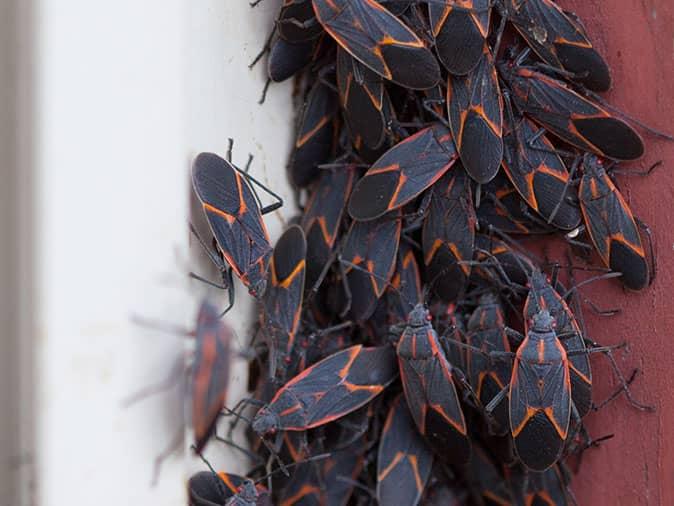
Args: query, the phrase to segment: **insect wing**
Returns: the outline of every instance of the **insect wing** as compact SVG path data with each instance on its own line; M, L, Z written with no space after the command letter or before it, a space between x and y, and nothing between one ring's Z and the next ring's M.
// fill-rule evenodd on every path
M599 254L606 266L617 272L622 272L621 280L628 289L637 290L645 288L650 280L648 265L637 227L632 214L624 199L603 169L597 165L596 160L585 162L586 171L579 186L579 195L582 213L590 236Z
M385 91L382 78L355 60L343 49L338 48L337 57L337 81L341 103L349 130L354 140L354 144L358 145L362 142L370 149L378 149L383 142L387 127L387 118L385 114L384 101Z
M269 79L275 82L281 82L291 77L309 64L313 60L320 45L321 38L319 39L296 43L291 43L280 37L276 37L272 42L269 53L267 70Z
M483 54L476 68L465 76L448 78L447 99L450 127L463 165L470 176L478 183L486 183L495 177L501 163L503 154L502 128L503 120L503 102L492 55L486 43Z
M476 220L469 178L461 167L456 167L451 171L446 173L434 187L428 212L422 229L422 243L428 283L432 284L435 291L444 301L454 301L464 291L471 268L469 263L458 263L471 261L473 252Z
M212 153L201 153L196 158L193 167L192 179L194 188L203 208L213 235L223 256L236 274L249 288L257 286L260 281L264 280L272 251L267 230L262 219L259 206L250 187L242 175L227 161Z
M349 201L349 213L355 220L364 221L375 219L392 210L399 208L417 196L441 177L456 161L457 155L449 129L439 123L422 130L407 138L390 149L378 160L373 165L356 185Z
M364 466L363 451L366 441L359 441L342 450L334 452L333 455L322 463L323 479L322 483L325 496L324 503L327 506L346 506L353 492L355 483Z
M258 412L255 419L261 419L266 413L275 412L280 418L279 428L283 430L304 430L320 426L346 415L364 405L380 393L396 378L397 374L394 352L390 346L367 348L357 345L334 354L313 365L292 379L277 392L269 405ZM253 426L257 426L254 419Z
M377 2L373 0L312 0L317 19L341 47L370 69L385 78L410 89L426 89L434 86L440 81L440 69L434 56L425 46L423 42L403 23Z
M569 373L565 351L552 331L541 335L531 329L517 352L509 393L509 408L511 429L517 452L523 464L530 469L537 471L545 470L559 459L568 431L571 409L571 393Z
M294 148L289 167L292 183L300 188L306 186L319 175L318 165L330 157L335 143L335 119L339 104L337 96L332 89L318 79L309 93L302 113Z
M572 230L579 225L581 217L578 205L571 201L572 189L569 183L569 173L561 158L554 151L554 147L544 134L534 141L533 146L528 145L538 130L530 120L520 116L506 119L506 127L504 135L504 146L503 169L520 195L533 210L552 225L563 230Z
M395 273L391 280L391 286L387 292L389 307L389 311L394 322L400 322L405 321L406 317L416 304L422 302L422 285L419 268L413 249L407 242L403 241L399 244L397 264Z
M572 503L567 492L567 487L562 473L558 465L555 465L545 471L539 473L533 472L528 474L527 487L525 493L525 504L537 505L538 504L545 505L566 506Z
M377 302L387 288L395 267L401 229L401 220L398 213L398 217L386 216L374 221L362 222L353 222L347 234L342 254L343 259L353 265L345 264L345 271L348 285L352 296L351 305L351 311L355 320L362 322L369 318L374 311Z
M429 17L439 59L448 71L454 75L465 75L475 68L481 57L484 44L489 31L491 4L490 0L475 0L461 1L451 0L441 1L433 0L428 3L429 9Z
M418 433L403 396L398 396L393 403L389 411L382 431L377 458L377 497L379 504L394 504L417 505L420 500L431 471L433 462L433 454L422 437Z
M577 75L576 79L581 82L588 88L595 91L607 91L611 84L610 72L607 64L588 39L582 26L565 12L551 0L528 0L524 2L509 0L509 19L528 44L544 62L555 67L569 71Z
M275 247L269 269L267 288L263 300L265 318L264 327L268 332L270 343L270 362L273 374L278 370L284 372L287 364L289 363L299 324L303 297L306 266L306 257L307 245L303 231L299 226L295 225L288 228L279 239Z
M332 253L342 219L344 209L355 179L355 168L344 168L333 171L324 171L310 199L305 208L301 224L306 234L307 248L307 262L306 287L311 288L317 280L325 265Z
M618 160L633 160L641 157L644 151L643 141L637 132L624 121L616 117L600 106L579 95L562 82L543 74L524 67L507 70L502 74L510 84L515 102L519 108L557 137L583 150L592 152L601 156Z
M543 234L555 231L536 214L531 212L527 204L504 174L499 173L493 180L481 187L482 195L480 206L476 211L479 222L487 228L492 227L503 233L510 234Z

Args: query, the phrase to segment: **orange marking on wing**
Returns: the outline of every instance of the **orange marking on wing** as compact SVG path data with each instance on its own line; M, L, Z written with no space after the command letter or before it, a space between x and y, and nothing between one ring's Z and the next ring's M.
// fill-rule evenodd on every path
M361 345L357 345L352 348L349 353L349 358L345 366L337 373L340 378L346 378L347 375L351 366L361 351L362 347Z
M303 498L311 494L315 494L319 497L323 494L320 488L313 485L305 484L300 489L297 493L287 498L280 503L280 506L292 506L296 504Z
M327 115L322 117L320 121L310 130L302 136L296 141L296 149L302 146L324 126L330 122L331 118Z
M296 412L302 409L302 405L300 404L296 404L279 413L279 417L284 417Z
M405 452L397 452L394 457L388 465L378 474L377 479L380 482L386 479L389 474L405 457Z
M231 480L230 475L224 472L219 472L218 475L223 482L224 482L228 489L232 491L234 493L236 493L238 486L234 484L235 483Z
M537 342L537 356L538 362L542 364L543 363L545 362L545 341L541 340Z
M381 167L373 167L369 169L365 176L366 177L375 174L395 171L399 171L400 169L400 165L396 163L390 165Z
M467 435L467 431L462 411L461 413L461 418L458 422L451 417L444 410L441 405L437 404L430 404L431 408L435 411L439 413L447 422L451 426L463 435Z
M291 285L295 278L303 272L304 272L306 265L305 259L302 259L295 267L291 273L280 283L279 287L286 289Z
M219 216L223 218L231 225L236 221L236 217L211 205L207 203L202 203L205 212L210 212Z
M541 409L531 407L527 407L526 413L519 425L511 428L512 437L516 438L518 436L530 419L534 417ZM512 419L511 421L511 427L512 425Z
M417 491L421 492L424 488L424 483L420 475L418 467L418 459L416 455L408 455L407 457L411 467L412 467L415 483Z
M554 413L552 407L546 407L543 411L555 429L561 439L564 440L566 439L568 430L568 424L566 428L562 427L555 418Z

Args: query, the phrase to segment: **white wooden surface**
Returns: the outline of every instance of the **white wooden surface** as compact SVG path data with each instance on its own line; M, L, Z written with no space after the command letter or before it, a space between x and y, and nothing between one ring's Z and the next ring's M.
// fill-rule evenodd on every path
M4 292L26 281L5 328L16 330L7 350L30 365L5 370L21 388L0 391L14 408L13 442L1 445L17 472L7 483L15 496L3 496L0 503L54 505L184 504L185 481L191 469L203 467L185 452L166 461L157 487L150 487L153 459L170 441L183 419L183 400L178 388L123 410L121 400L138 389L164 378L186 347L180 338L130 323L132 313L190 327L205 286L187 279L191 255L187 227L190 192L189 165L195 153L206 150L224 153L228 137L235 137L234 161L244 163L249 152L256 156L251 172L290 199L284 169L293 133L289 83L273 86L263 107L256 104L264 83L264 63L251 71L246 66L262 46L278 6L277 0L268 0L253 11L244 0L162 0L99 2L80 0L39 0L19 3L26 22L19 37L27 40L21 58L26 68L13 70L32 76L29 88L13 89L14 95L30 92L27 105L18 108L30 148L12 142L14 155L24 153L26 164L13 163L13 174L23 171L2 205L12 206L13 218L1 223L16 234L16 246L4 258L6 274L15 281ZM236 309L228 316L242 343L248 340L245 322L251 305L244 290L239 289ZM211 445L209 456L216 465L242 472L240 459ZM282 228L282 219L273 215L266 220L274 239ZM241 362L235 372L235 386L243 387L245 367ZM21 413L30 413L30 422L18 428ZM27 392L19 402L14 402L22 389ZM225 303L222 293L215 300Z

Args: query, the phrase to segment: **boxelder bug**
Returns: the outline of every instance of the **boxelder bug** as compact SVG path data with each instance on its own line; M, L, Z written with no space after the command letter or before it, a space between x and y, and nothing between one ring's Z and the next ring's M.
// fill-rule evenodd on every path
M572 230L579 225L581 218L577 203L571 201L573 190L570 185L570 176L560 156L554 152L554 147L544 134L534 139L539 129L529 120L516 113L506 99L506 113L504 136L504 149L503 168L508 177L521 196L533 210L537 212L548 224L563 230Z
M222 319L216 308L205 299L200 305L195 330L190 332L182 329L167 328L168 332L195 337L195 349L192 362L189 367L189 389L191 401L191 420L195 441L194 447L197 453L201 452L214 434L218 418L226 403L233 352L231 346L234 335L233 331ZM183 377L184 361L180 360L176 369L166 381L145 388L125 400L124 405L128 406L148 396L170 388ZM173 443L156 458L153 481L157 481L162 461L172 453L184 438L184 425L181 426ZM166 325L139 320L139 323L153 327L166 328Z
M571 501L567 486L568 479L565 472L561 469L562 465L555 465L542 472L537 472L527 471L520 468L511 468L508 478L513 495L516 501L515 504L534 505L566 506L570 504L577 504L575 500Z
M389 321L386 323L398 323L405 320L410 312L416 304L422 302L423 297L422 292L423 291L419 268L413 249L406 241L401 241L399 245L397 263L394 275L391 279L390 286L386 293L387 303L387 310L389 314Z
M503 153L502 128L503 120L503 103L493 58L488 46L485 42L483 55L476 67L467 76L449 77L447 89L447 98L449 122L456 146L467 173L478 183L486 183L495 177L501 164Z
M503 360L489 360L489 354L493 352L502 353L511 351L510 345L506 331L505 314L498 297L492 293L486 293L480 297L478 305L468 320L465 336L467 344L484 352L476 353L469 348L467 352L467 378L480 402L485 405L499 393L510 382L512 365ZM503 402L493 410L494 416L499 425L498 430L500 434L507 433L509 427L507 403Z
M346 236L339 260L347 299L347 307L356 321L362 322L368 319L375 310L377 302L383 294L387 286L395 268L402 222L399 211L392 216L385 216L377 220L365 222L353 222Z
M279 239L274 249L270 265L266 292L262 299L264 310L264 320L263 327L266 331L270 346L269 364L271 369L270 376L274 377L278 372L281 379L285 378L286 367L289 363L300 321L304 288L307 244L302 230L298 225L293 225L286 230Z
M433 454L425 441L418 432L403 396L399 395L393 402L389 411L381 434L377 459L377 499L380 505L400 504L414 506L419 503L427 481L431 472L433 461Z
M291 180L294 185L300 187L308 186L319 174L318 165L329 159L335 145L335 123L337 116L338 104L337 97L332 88L319 79L315 82L308 95L301 116L296 139L289 166Z
M454 163L458 158L449 129L438 122L405 139L390 149L378 160L373 165L356 185L349 201L349 213L355 220L364 221L375 219L392 210L399 208L416 197L440 178Z
M461 165L446 173L434 186L428 211L423 224L422 243L427 276L432 281L435 291L442 300L449 302L461 296L466 287L471 268L469 262L473 254L476 220L473 204L470 180Z
M392 110L392 106L384 85L382 77L368 69L339 47L337 53L337 82L341 104L349 131L354 141L354 145L358 146L362 143L368 148L373 150L379 148L383 144Z
M356 171L354 167L349 166L333 171L324 171L305 207L301 223L306 235L307 245L307 263L306 285L307 290L313 287L331 256L337 237L344 209L356 176Z
M434 87L440 80L440 69L434 56L419 37L403 23L375 0L312 0L316 16L327 32L335 39L337 43L354 57L377 74L404 87L412 89L425 89Z
M606 91L610 88L611 80L608 65L601 56L593 47L580 23L565 12L551 0L502 0L502 5L505 17L512 23L520 34L541 59L551 66L573 73L573 79L577 80L590 89L596 91Z
M394 352L389 346L366 348L361 345L356 345L334 354L313 365L286 383L276 394L268 405L260 409L253 420L252 425L254 431L261 436L287 430L295 431L304 430L320 426L346 415L364 405L384 390L397 376Z
M196 336L196 347L192 369L192 384L191 388L192 406L192 423L195 435L197 453L201 451L212 434L219 415L225 405L229 380L231 356L230 346L233 334L230 328L220 320L219 315L214 306L205 301L201 305L197 321Z
M511 90L511 97L516 107L559 138L583 150L592 152L603 157L619 160L632 160L640 158L644 151L643 141L638 133L624 121L601 106L585 98L574 91L565 83L536 70L536 67L521 65L521 61L527 56L527 49L516 60L500 63L499 68L501 75Z
M554 320L556 332L565 337L560 341L567 351L586 349L585 342L578 324L569 307L562 297L548 281L543 273L537 269L532 272L529 282L530 291L525 303L524 310L525 323L529 321L538 313L543 310L547 310ZM584 417L592 407L592 378L589 357L586 353L569 356L569 364L572 399L580 417Z
M654 273L649 274L649 267L635 220L624 199L607 174L601 162L597 157L586 155L583 162L584 172L579 189L580 205L589 234L604 264L612 270L623 273L621 280L628 289L641 290L652 282Z
M475 253L474 258L480 265L473 268L472 273L489 280L493 280L493 275L488 275L494 270L485 268L490 266L494 268L499 275L502 271L506 278L500 281L509 285L514 283L520 287L524 287L527 283L529 276L534 268L530 260L515 250L509 247L506 243L491 236L483 234L477 234L475 238Z
M200 200L221 257L214 253L199 239L201 244L213 262L221 271L224 284L215 286L229 289L229 305L223 314L232 307L234 300L234 286L232 282L232 271L240 278L254 297L261 297L266 288L266 274L272 251L267 230L261 216L282 206L282 202L276 194L270 193L278 198L277 202L261 209L259 201L246 180L258 183L251 176L241 172L228 161L212 153L200 153L193 163L192 181L195 192ZM196 278L203 280L200 276L192 275ZM228 156L231 152L231 140Z
M436 332L430 322L431 316L423 304L418 304L410 314L398 341L397 348L398 361L406 400L418 429L441 458L455 464L462 464L468 461L470 454L470 440L468 436L466 422L454 381L459 381L460 371L453 369L451 364L447 361Z
M428 0L429 17L438 57L450 74L457 75L465 75L475 68L478 64L483 53L483 49L489 30L492 1L488 0Z

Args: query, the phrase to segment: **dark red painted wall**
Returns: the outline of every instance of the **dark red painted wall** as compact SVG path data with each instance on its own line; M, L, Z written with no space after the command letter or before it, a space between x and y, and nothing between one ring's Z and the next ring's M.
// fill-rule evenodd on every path
M618 361L627 373L635 366L643 370L632 389L635 395L655 405L657 413L642 413L632 408L621 398L598 413L589 416L587 425L594 436L615 432L615 437L598 448L587 451L584 455L580 474L576 476L572 487L580 505L674 505L674 144L655 139L644 132L647 150L639 165L646 166L663 159L664 165L647 178L617 176L620 188L635 214L649 224L654 232L658 257L658 273L654 285L642 293L625 293L617 282L599 283L584 290L585 295L604 306L620 306L624 313L612 318L603 318L584 311L591 338L607 345L629 340L631 351ZM674 0L558 0L561 6L578 14L584 22L592 40L606 58L612 70L613 88L606 96L610 102L656 128L674 133ZM595 400L605 397L616 385L602 356L592 357L596 379Z

